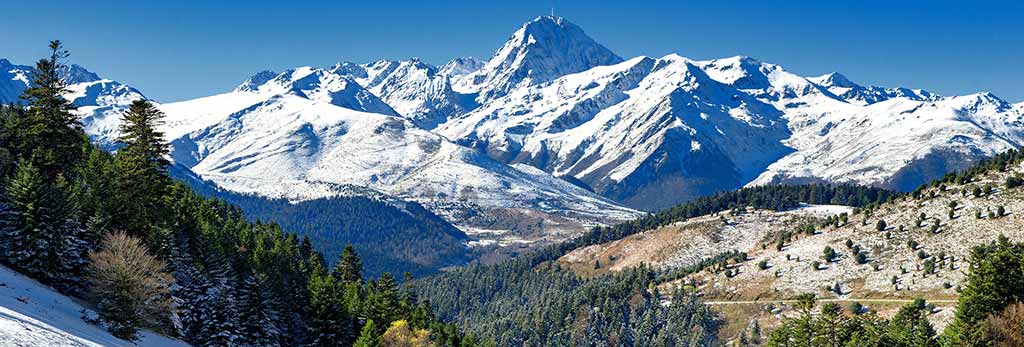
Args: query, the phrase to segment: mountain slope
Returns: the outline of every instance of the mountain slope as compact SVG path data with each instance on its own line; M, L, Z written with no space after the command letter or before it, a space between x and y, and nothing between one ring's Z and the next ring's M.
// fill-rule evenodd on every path
M438 68L422 62L417 59L402 61L378 61L368 67L386 70L371 81L364 82L370 90L394 107L398 113L425 129L432 129L452 116L464 113L477 106L471 95L460 94L453 90L450 79L474 67L474 61L462 61L463 66L446 65L450 71L441 72Z
M252 93L244 92L161 106L168 116L169 136L180 136L172 142L174 161L188 167L198 175L230 191L297 200L307 200L341 194L337 186L360 186L400 198L416 201L462 227L504 230L512 229L519 233L535 233L543 230L574 233L581 227L598 221L611 222L631 218L636 212L618 206L585 190L531 168L514 168L497 162L475 151L452 143L401 118L352 110L292 94L279 94L246 106L254 100ZM205 105L215 105L224 113L214 114ZM533 237L547 237L553 234L542 233Z
M1024 223L1024 192L1017 182L1024 174L1024 158L1017 152L1007 152L959 174L952 173L933 183L889 202L852 210L847 207L805 208L780 212L761 210L739 206L730 213L715 213L649 229L614 241L578 248L561 258L562 263L591 274L595 260L603 263L602 271L621 271L642 263L672 273L727 252L745 252L746 257L722 267L711 267L695 272L680 272L682 277L665 276L669 283L693 285L711 300L778 300L809 291L827 297L873 299L953 298L957 296L957 285L964 281L966 261L973 246L994 241L1002 235L1017 243L1024 239L1021 227ZM822 258L827 246L837 255L831 260ZM842 292L831 292L838 285Z
M347 245L353 246L359 254L364 267L364 275L375 278L385 272L396 274L409 272L416 277L432 274L446 268L463 265L470 260L473 251L465 245L472 241L460 230L418 204L391 197L362 187L348 186L335 186L338 196L296 202L228 191L208 182L181 165L173 165L170 170L172 177L189 185L196 192L206 197L221 199L240 208L247 218L276 223L284 229L310 239L314 248L321 253L328 264L332 264Z
M569 176L607 197L636 208L654 210L722 190L767 183L845 182L906 190L947 171L965 168L974 162L1018 145L1024 132L1021 108L988 94L944 98L922 90L859 86L838 73L815 78L803 78L776 66L743 56L699 62L672 55L657 59L638 57L616 65L600 66L535 85L518 85L501 97L485 100L479 108L439 126L435 131L459 143L483 150L500 162L529 164L558 176Z
M189 346L185 343L143 330L138 341L130 342L114 337L103 328L85 322L82 318L84 307L74 300L55 291L4 266L0 266L0 345L9 346L72 346L76 347L151 346Z
M770 163L788 151L780 142L789 135L780 112L748 95L737 92L714 80L686 59L673 55L658 59L643 57L566 76L540 86L517 90L439 128L438 132L461 143L486 150L491 156L503 161L529 164L558 175L573 176L604 195L639 208L653 209L740 185L756 176ZM666 197L665 190L675 193Z

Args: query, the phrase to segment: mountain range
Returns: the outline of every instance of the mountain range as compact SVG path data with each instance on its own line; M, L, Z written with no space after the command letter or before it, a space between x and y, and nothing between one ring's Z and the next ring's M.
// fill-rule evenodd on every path
M621 58L564 18L543 16L524 24L486 61L461 57L437 67L416 59L362 63L343 62L327 67L301 67L279 72L260 71L228 93L159 105L167 115L165 130L174 163L228 191L299 201L335 196L373 194L418 202L484 244L514 245L566 238L589 226L615 223L708 194L749 185L820 182L855 183L904 190L1024 143L1024 103L1012 104L988 93L946 97L920 89L862 86L837 73L816 77L801 77L775 65L744 56L710 60L694 60L679 56ZM131 100L145 97L137 90L73 65L67 71L71 94L88 134L97 143L114 149L119 114ZM0 102L14 102L31 80L32 68L0 60Z

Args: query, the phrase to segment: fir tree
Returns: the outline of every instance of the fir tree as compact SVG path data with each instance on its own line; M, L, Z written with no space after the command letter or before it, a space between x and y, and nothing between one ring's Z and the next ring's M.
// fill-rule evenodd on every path
M85 249L79 240L80 230L74 219L74 207L73 202L66 192L64 182L61 177L51 182L45 181L45 177L30 163L26 162L19 165L14 177L8 183L6 189L8 211L3 214L0 229L0 244L7 264L31 276L53 284L70 285L85 263Z
M280 328L281 322L277 309L279 304L273 294L266 287L266 281L256 274L248 271L237 285L239 323L239 346L280 346L280 340L283 334Z
M346 245L339 257L339 260L333 271L335 278L343 283L362 283L362 264L354 248L350 245Z
M210 347L221 346L234 346L239 339L239 319L236 303L229 287L214 285L199 301L200 305L204 305L204 309L201 314L202 321L197 340L197 345Z
M403 304L400 300L398 287L393 278L389 273L384 273L378 280L372 281L369 287L367 315L369 318L378 322L392 322L398 319L399 316L403 314Z
M309 298L308 311L309 319L308 326L311 346L335 346L351 344L355 339L353 335L354 323L343 301L342 289L332 275L326 273L322 266L317 266L309 281Z
M135 100L123 117L118 140L123 146L118 152L115 160L118 177L117 191L115 200L121 202L117 209L116 220L118 227L132 231L134 235L146 239L152 249L159 248L158 228L164 223L166 209L163 204L171 183L167 170L168 162L164 157L168 152L168 146L163 140L163 134L156 129L162 122L163 115L151 102L144 100Z
M378 329L375 325L374 320L368 320L361 330L358 338L355 342L353 346L356 347L381 347L381 342L380 337L377 332Z
M36 74L30 87L25 90L22 96L28 106L23 118L16 120L18 132L16 143L19 158L30 161L46 177L50 179L69 174L71 170L79 161L82 155L82 146L85 141L85 137L79 117L71 112L75 108L72 103L62 96L67 93L66 83L60 74L66 69L64 62L69 54L63 47L60 41L51 41L49 47L51 52L49 58L38 61L36 65Z

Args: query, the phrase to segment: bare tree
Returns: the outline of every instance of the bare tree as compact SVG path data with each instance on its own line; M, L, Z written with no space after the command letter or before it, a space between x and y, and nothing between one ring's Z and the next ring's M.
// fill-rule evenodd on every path
M991 316L985 321L986 333L987 337L993 342L995 346L1024 346L1024 303L1017 303L1009 306L1000 314Z
M106 235L102 240L100 249L88 255L91 261L89 268L88 277L91 284L90 290L91 298L97 305L101 319L108 324L108 329L116 336L127 339L134 339L139 328L161 329L165 327L174 308L170 292L170 288L174 281L172 276L166 272L164 262L149 254L140 240L123 232L116 232Z

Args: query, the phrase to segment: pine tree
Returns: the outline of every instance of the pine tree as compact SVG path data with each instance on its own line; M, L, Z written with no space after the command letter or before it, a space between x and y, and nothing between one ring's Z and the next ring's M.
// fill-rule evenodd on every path
M83 160L76 170L76 179L71 188L76 199L78 207L79 223L84 226L85 232L82 236L83 241L88 245L90 250L94 250L103 234L113 231L111 224L116 204L114 194L116 186L113 155L95 146L87 145Z
M75 109L72 103L63 97L68 91L61 73L66 69L64 62L70 54L63 47L60 41L51 41L49 47L51 52L50 56L37 62L36 67L36 74L30 87L25 90L22 97L28 105L24 118L18 120L16 126L18 130L17 147L18 157L30 161L46 178L53 179L62 175L67 176L82 157L82 146L85 142L85 137L79 117L70 112Z
M375 325L374 320L368 320L361 330L358 338L354 343L353 347L381 347L381 342L380 337L377 332L378 329Z
M63 178L59 177L55 181L47 182L42 174L30 163L26 162L19 165L14 177L8 183L6 189L8 210L3 216L0 239L0 248L5 256L4 262L31 276L49 283L69 286L84 264L85 249L78 240L80 230L74 220L74 207L73 202L66 192Z
M343 301L342 288L332 275L326 273L320 264L315 269L310 278L308 287L309 293L309 302L307 312L309 317L308 326L311 346L335 346L351 344L355 338L352 334L354 330L353 321Z
M376 281L372 281L369 286L367 316L371 319L380 322L392 322L398 319L398 317L404 315L402 303L399 298L399 292L398 287L393 278L389 273L385 273Z
M172 265L174 269L174 274L177 284L174 288L174 295L177 299L178 312L181 334L184 340L197 345L202 338L204 319L209 314L205 313L210 309L209 302L205 300L207 292L211 286L206 279L193 264L192 259L183 252L173 258Z
M339 257L339 260L334 269L333 274L337 280L343 283L362 283L362 264L354 248L350 245L346 245Z
M117 153L115 163L118 176L116 200L122 203L116 209L115 221L118 227L132 231L134 235L145 239L152 249L158 249L160 240L158 230L165 218L164 200L169 191L171 182L167 172L168 161L164 157L168 152L168 145L164 142L162 133L155 129L162 124L163 114L148 100L135 100L124 115L118 140L123 146Z
M234 346L239 339L239 327L237 305L231 292L232 288L220 285L215 285L200 300L200 305L206 305L202 315L202 324L197 342L201 346L213 347L220 346Z
M279 346L282 333L279 327L281 323L277 310L278 304L272 294L266 287L265 281L256 274L250 272L245 275L237 285L239 323L239 338L238 342L240 346Z

